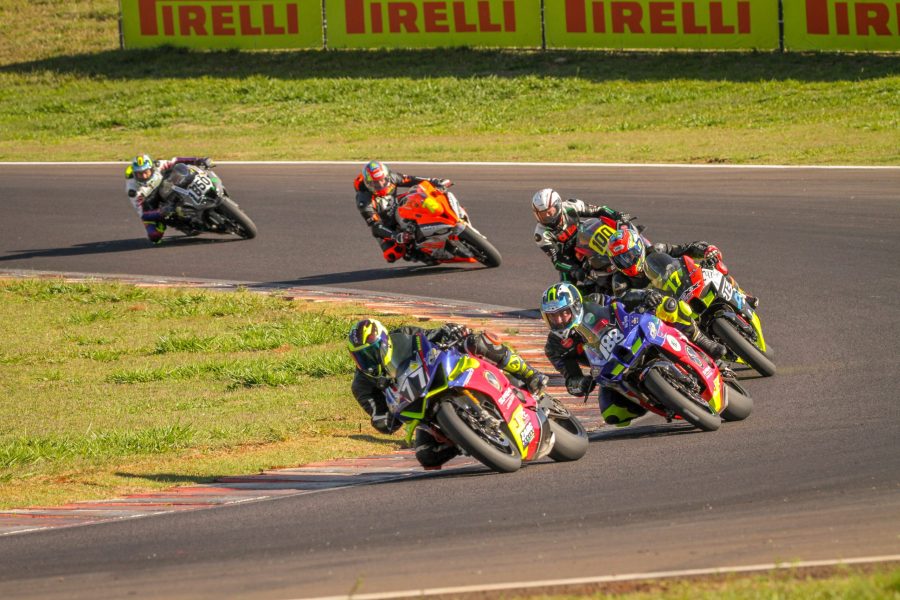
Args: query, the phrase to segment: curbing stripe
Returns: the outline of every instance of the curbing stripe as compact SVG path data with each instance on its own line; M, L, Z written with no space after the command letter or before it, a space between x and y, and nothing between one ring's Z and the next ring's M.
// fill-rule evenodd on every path
M737 566L717 567L695 569L614 575L538 581L464 586L400 591L392 592L315 597L291 600L389 600L430 596L454 596L458 595L543 588L556 588L622 582L694 577L735 573L749 573L779 570L852 565L900 561L900 555L879 556L842 559L835 559Z
M386 455L334 460L285 469L268 470L259 474L228 476L217 479L214 483L173 488L156 493L143 493L107 500L74 503L57 507L37 507L0 511L0 536L176 513L327 491L376 483L432 476L437 471L423 471L411 450L402 450ZM414 316L431 321L456 321L476 329L518 330L506 338L521 352L529 356L529 362L548 373L555 372L543 354L544 325L535 311L460 301L327 287L308 287L266 286L257 283L219 280L0 269L0 277L14 278L37 277L62 277L69 281L113 280L145 287L188 287L232 291L242 288L259 293L280 293L291 299L309 302L357 303L378 311ZM566 393L561 377L552 375L550 389L591 431L603 423L598 408L586 406ZM485 468L471 458L459 457L446 464L442 472Z

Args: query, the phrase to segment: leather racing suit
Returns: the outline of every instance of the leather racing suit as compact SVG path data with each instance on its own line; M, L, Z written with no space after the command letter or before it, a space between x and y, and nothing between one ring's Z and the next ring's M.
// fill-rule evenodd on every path
M579 259L575 253L579 221L583 218L596 218L605 217L618 221L622 220L624 214L607 207L588 204L579 199L567 199L562 202L560 219L555 225L550 226L539 223L535 226L534 235L535 241L538 246L550 259L554 267L560 274L561 280L578 285L582 282L586 274Z
M410 249L407 244L398 243L395 239L397 232L396 209L397 205L396 190L400 188L410 188L426 180L438 188L444 180L440 179L431 179L401 174L395 171L391 171L388 176L395 187L392 193L382 196L376 196L365 186L363 176L359 175L354 181L356 207L371 230L373 236L380 240L380 245L386 262L394 262L401 258L420 260L427 260L424 256L409 256Z
M156 167L150 179L145 182L140 182L134 177L130 165L126 170L126 193L132 205L142 220L148 239L154 244L159 244L166 230L165 219L165 212L168 207L169 197L171 193L171 186L164 185L167 176L176 164L201 165L207 167L211 166L209 158L181 157L175 157L170 160L161 160L153 161Z
M526 388L535 393L546 385L547 377L532 367L520 356L489 332L474 333L457 324L449 323L437 329L428 329L411 326L399 327L390 332L393 349L391 362L400 368L415 352L413 339L416 334L424 334L429 341L439 344L451 344L457 349L484 358L497 366L513 377L523 382ZM351 390L358 403L370 416L373 427L383 433L392 433L401 427L402 423L392 418L388 411L384 390L389 382L372 380L357 368L351 384ZM416 458L425 468L438 468L459 453L455 445L438 442L425 428L420 427L416 429L415 442Z

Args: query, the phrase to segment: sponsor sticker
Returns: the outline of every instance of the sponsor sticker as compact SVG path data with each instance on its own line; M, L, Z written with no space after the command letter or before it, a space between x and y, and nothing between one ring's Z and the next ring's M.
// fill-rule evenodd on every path
M666 337L667 343L672 347L675 352L680 352L682 348L681 344L673 335L669 334Z
M499 381L493 373L487 370L483 370L483 375L484 379L494 388L499 391L501 388ZM509 388L506 392L510 392Z

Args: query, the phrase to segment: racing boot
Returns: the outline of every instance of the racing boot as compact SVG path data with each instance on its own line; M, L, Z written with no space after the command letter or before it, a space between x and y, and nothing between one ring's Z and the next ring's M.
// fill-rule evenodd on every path
M538 393L545 388L550 378L532 367L516 353L510 350L508 358L505 363L500 365L502 369L506 372L522 381L529 392L534 395Z
M694 322L691 327L684 332L688 335L692 342L696 345L712 358L715 360L721 359L725 354L727 350L725 346L713 340L704 334Z

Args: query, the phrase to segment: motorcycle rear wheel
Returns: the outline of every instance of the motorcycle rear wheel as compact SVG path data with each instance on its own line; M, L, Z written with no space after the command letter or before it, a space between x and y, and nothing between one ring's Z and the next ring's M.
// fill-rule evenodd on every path
M586 431L578 419L571 415L566 419L550 418L548 423L555 437L555 443L549 454L550 458L558 462L574 461L580 459L586 454L588 447L588 439Z
M249 217L229 198L223 196L222 201L217 210L229 220L234 225L235 233L240 237L244 239L251 239L256 237L257 233L257 227Z
M656 369L651 369L647 374L644 380L645 387L655 398L691 424L705 431L715 431L721 426L721 417L706 410L690 399L677 389Z
M490 268L497 267L501 264L502 258L498 250L483 236L469 227L459 233L459 241L469 249L477 260L485 266Z
M758 348L738 331L733 324L726 319L720 317L713 320L711 326L713 331L726 346L760 374L765 377L773 376L776 371L775 364Z
M478 461L496 472L509 473L517 471L522 465L521 456L517 447L505 425L501 426L500 434L505 442L505 448L501 448L489 442L470 427L457 411L463 410L450 401L441 402L436 414L436 419L443 433L457 445Z

